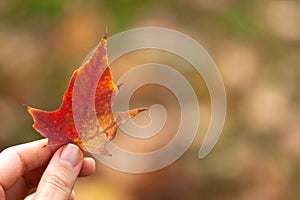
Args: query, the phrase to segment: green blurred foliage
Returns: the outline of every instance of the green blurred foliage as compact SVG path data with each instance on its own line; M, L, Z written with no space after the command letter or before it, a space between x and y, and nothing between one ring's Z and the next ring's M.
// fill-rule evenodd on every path
M35 0L26 0L24 1L12 1L11 3L7 3L7 4L12 4L11 6L9 5L9 8L1 13L0 18L3 22L11 23L14 22L22 21L22 22L26 21L35 20L41 18L51 19L58 16L61 10L62 10L63 4L64 1L56 0L41 0L43 1Z

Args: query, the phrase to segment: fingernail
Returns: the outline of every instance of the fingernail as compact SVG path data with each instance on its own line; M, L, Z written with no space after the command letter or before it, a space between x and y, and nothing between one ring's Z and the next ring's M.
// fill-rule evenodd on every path
M66 164L72 167L76 167L79 163L81 159L82 155L81 157L80 149L76 145L72 144L68 144L63 150L60 156L60 161L61 161Z

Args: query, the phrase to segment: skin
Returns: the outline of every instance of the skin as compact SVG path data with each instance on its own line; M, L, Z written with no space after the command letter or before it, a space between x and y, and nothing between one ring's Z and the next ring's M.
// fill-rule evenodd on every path
M90 176L95 170L95 161L91 158L83 157L82 151L76 146L72 144L65 145L60 147L56 146L45 146L47 143L47 139L44 139L16 146L10 147L0 153L0 200L7 200L24 199L29 200L33 199L38 200L42 199L45 200L51 199L62 200L74 199L75 195L73 188L78 177ZM71 160L71 162L65 161L66 158Z

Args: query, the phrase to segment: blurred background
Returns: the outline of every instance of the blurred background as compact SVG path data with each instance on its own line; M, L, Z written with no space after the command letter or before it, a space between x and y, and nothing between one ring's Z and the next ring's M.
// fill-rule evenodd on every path
M191 66L183 60L173 55L163 52L148 50L131 53L123 57L111 66L115 80L131 68L139 64L150 62L160 62L178 69L194 86L200 103L201 117L198 134L192 145L182 157L171 165L158 171L144 174L127 174L109 168L98 162L97 171L92 177L80 179L75 187L78 200L89 199L123 200L160 199L249 200L256 199L273 200L300 199L300 93L298 88L300 83L300 2L275 0L269 1L250 0L246 1L230 0L211 1L207 0L150 0L146 1L130 0L90 1L72 0L0 0L0 150L9 146L42 138L31 126L33 121L21 104L48 110L58 109L73 71L78 68L85 57L95 46L108 26L110 36L135 27L152 26L171 28L186 34L198 41L208 52L216 63L223 77L227 93L228 109L224 130L215 148L205 159L199 160L197 155L210 119L210 101L206 86L200 76L196 76ZM166 124L161 133L147 141L133 141L122 132L118 132L115 142L130 150L138 152L148 152L165 145L176 133L180 116L178 104L174 95L166 88L148 85L139 89L132 97L132 107L143 106L150 106L154 103L159 103L166 107L169 116ZM135 119L139 123L150 122L145 113Z

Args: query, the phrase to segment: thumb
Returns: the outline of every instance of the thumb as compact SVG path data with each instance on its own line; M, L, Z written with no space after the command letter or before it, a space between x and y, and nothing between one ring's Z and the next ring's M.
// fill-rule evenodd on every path
M77 178L82 166L83 160L83 154L81 150L77 146L73 144L68 144L58 149L52 158L39 183L35 197L36 200L40 200L41 199L46 200L50 199L61 200L69 199L71 195L72 190Z

